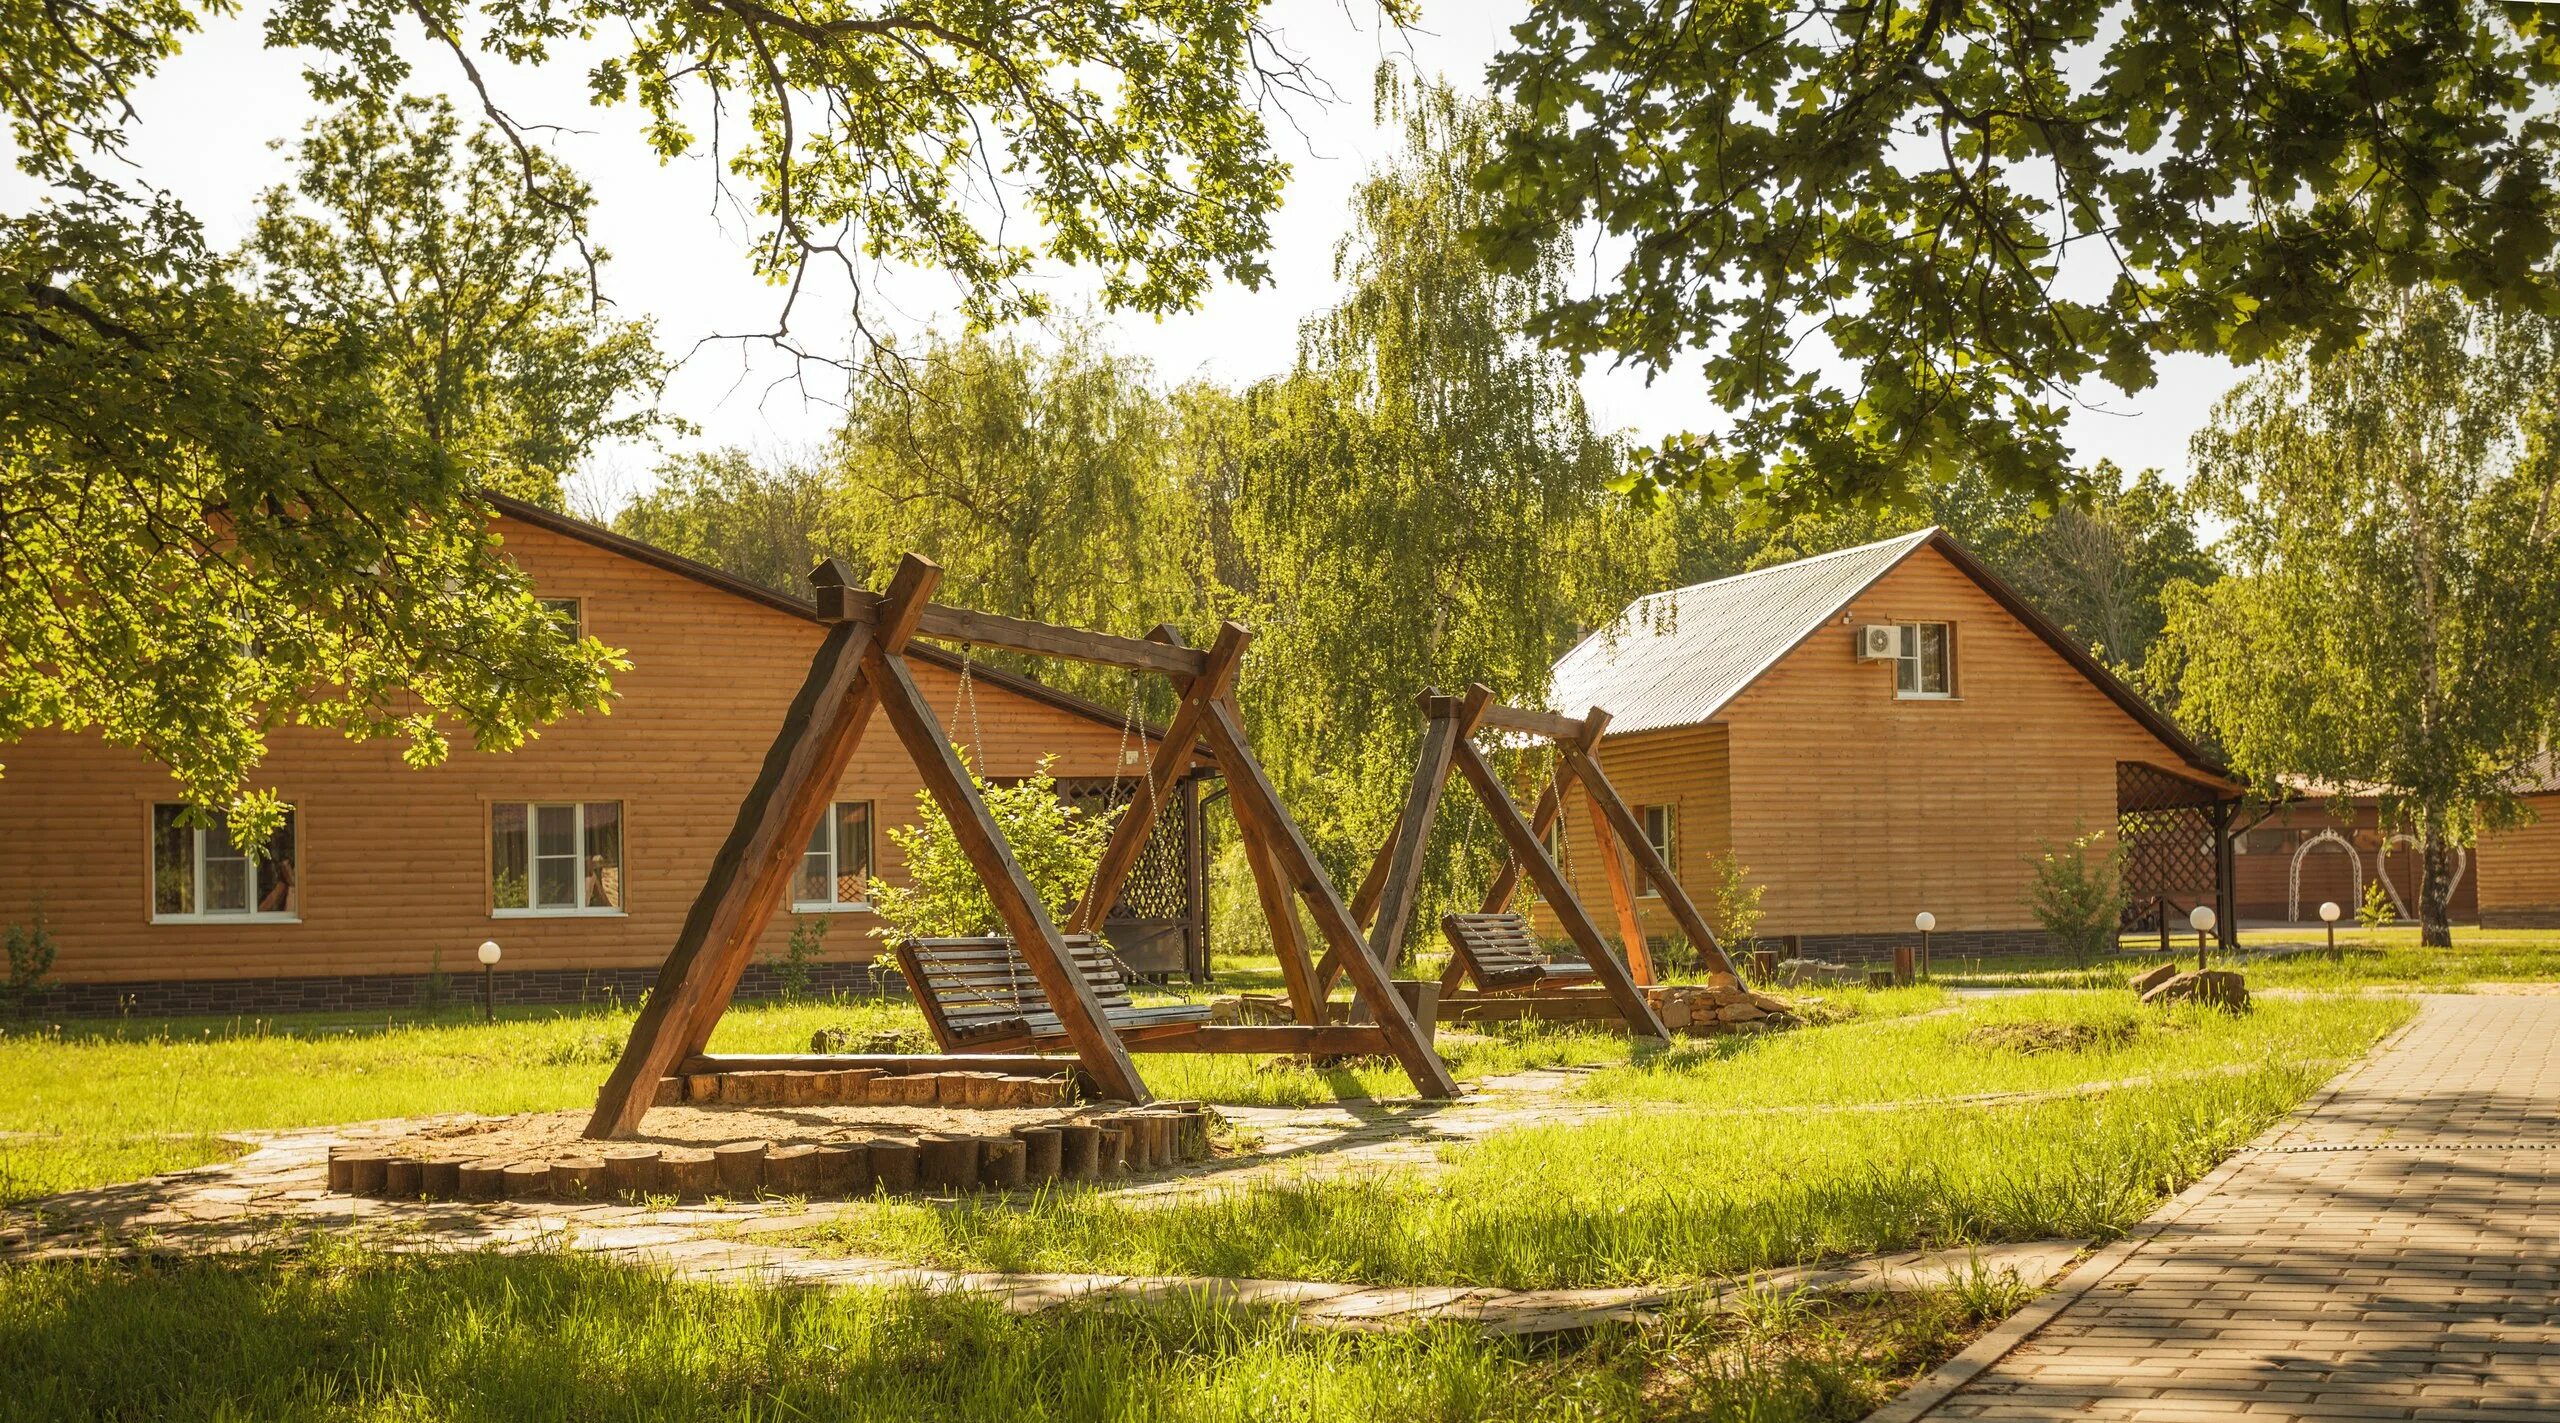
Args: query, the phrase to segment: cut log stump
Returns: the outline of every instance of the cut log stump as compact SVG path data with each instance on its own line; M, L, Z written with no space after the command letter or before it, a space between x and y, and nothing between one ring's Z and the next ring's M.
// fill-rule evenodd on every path
M1062 1122L1057 1128L1060 1141L1060 1160L1059 1175L1066 1180L1092 1181L1100 1174L1101 1128L1092 1122Z
M1035 1182L1053 1179L1061 1175L1061 1132L1054 1126L1024 1125L1014 1128L1013 1134L1025 1147L1025 1178Z
M638 1198L649 1191L648 1177L660 1154L657 1148L618 1148L604 1152L605 1188L607 1195L618 1198Z
M764 1164L770 1143L761 1141L727 1143L712 1148L718 1189L732 1198L751 1198L764 1183Z
M1025 1143L1015 1136L980 1138L980 1185L987 1189L1011 1189L1025 1185L1027 1161Z
M875 1139L869 1146L870 1164L875 1188L896 1193L910 1193L917 1189L920 1175L920 1151L917 1142L901 1139Z
M979 1173L979 1145L976 1137L954 1135L932 1135L919 1140L921 1179L930 1187L964 1192L977 1189Z
M555 1198L566 1200L602 1199L607 1193L605 1164L601 1158L571 1158L552 1162L550 1169L550 1191Z

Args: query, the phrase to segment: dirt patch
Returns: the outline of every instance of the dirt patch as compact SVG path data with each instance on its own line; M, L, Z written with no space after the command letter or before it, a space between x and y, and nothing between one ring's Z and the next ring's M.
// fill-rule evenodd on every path
M656 1107L647 1113L635 1138L616 1146L707 1147L734 1142L765 1141L777 1144L821 1143L871 1137L918 1137L930 1134L1005 1136L1018 1126L1071 1121L1124 1109L1117 1107L976 1108L931 1106L827 1105L783 1106L684 1105ZM606 1145L582 1137L591 1113L571 1110L444 1124L383 1144L389 1154L427 1158L464 1151L495 1158L547 1159L600 1150Z
M2113 1050L2129 1045L2140 1032L2140 1024L2129 1018L2090 1022L2038 1020L1985 1024L1969 1030L1961 1039L1966 1045L1984 1050L2030 1056L2045 1053Z

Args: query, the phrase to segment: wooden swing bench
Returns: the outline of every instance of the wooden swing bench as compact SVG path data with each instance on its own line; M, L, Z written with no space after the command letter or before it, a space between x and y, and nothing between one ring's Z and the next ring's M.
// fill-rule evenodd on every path
M999 936L906 939L898 942L894 950L912 993L941 1049L952 1053L1051 1048L1068 1045L1069 1035L1029 964L1011 938ZM1134 1005L1120 960L1098 935L1064 935L1074 967L1091 991L1104 1023L1124 1042L1132 1045L1152 1033L1190 1028L1207 1020L1211 1010L1204 1004Z
M1455 989L1460 981L1472 983L1478 993L1488 996L1523 993L1595 983L1599 976L1587 961L1550 959L1522 916L1515 912L1450 913L1443 916L1442 927L1452 951L1452 965L1443 992Z

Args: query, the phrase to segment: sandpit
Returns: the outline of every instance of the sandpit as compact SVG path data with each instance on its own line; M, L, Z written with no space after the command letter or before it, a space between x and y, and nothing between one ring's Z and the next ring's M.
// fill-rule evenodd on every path
M852 1072L733 1072L672 1078L631 1139L587 1140L587 1111L563 1111L440 1125L386 1143L333 1151L327 1177L330 1190L391 1200L750 1199L760 1194L829 1197L917 1191L943 1193L1009 1189L1051 1180L1093 1181L1209 1157L1212 1113L1198 1102L1073 1104L1066 1079L1014 1077L988 1071L891 1074Z

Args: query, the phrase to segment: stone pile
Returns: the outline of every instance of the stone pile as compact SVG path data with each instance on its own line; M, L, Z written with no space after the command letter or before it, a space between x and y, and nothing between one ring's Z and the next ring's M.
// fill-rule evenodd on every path
M760 1194L824 1197L1008 1189L1051 1180L1094 1181L1209 1158L1211 1111L1199 1102L1167 1102L1143 1108L1015 1127L1005 1135L926 1133L913 1136L849 1136L805 1143L732 1142L706 1147L595 1143L548 1159L512 1160L459 1155L459 1144L440 1142L331 1148L327 1169L328 1191L391 1200L563 1200L754 1198Z
M1667 1028L1690 1035L1760 1031L1794 1025L1796 1020L1785 1002L1747 989L1732 974L1714 973L1702 984L1654 985L1643 989L1647 999Z
M1840 964L1807 958L1793 958L1779 961L1776 966L1777 981L1790 985L1808 983L1832 985L1857 985L1864 982L1867 970L1859 965Z

